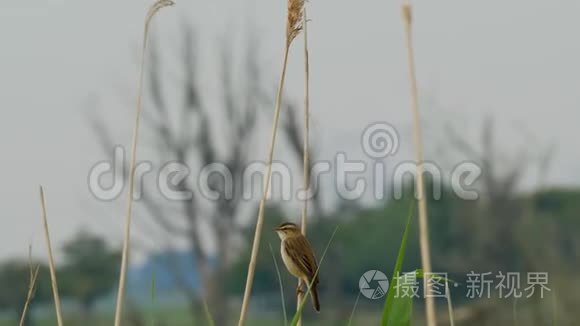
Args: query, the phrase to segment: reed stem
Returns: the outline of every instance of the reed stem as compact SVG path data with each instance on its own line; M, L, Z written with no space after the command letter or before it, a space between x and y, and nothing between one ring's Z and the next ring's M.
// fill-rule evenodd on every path
M289 44L287 43L285 50L282 68L277 95L276 103L271 134L266 174L264 179L263 194L259 204L258 213L250 261L248 267L248 271L241 311L238 325L242 326L245 322L251 294L260 242L264 219L265 204L269 193L272 168L273 157L280 115L285 78L289 53Z
M303 17L303 12L304 0L288 0L288 10L286 28L286 43L282 67L276 99L276 103L271 135L266 175L264 179L264 191L259 206L255 232L249 265L246 283L239 321L239 326L244 325L250 300L258 254L264 220L265 203L269 193L272 170L272 164L280 113L290 47L292 42L302 29L300 22Z
M423 177L424 169L422 136L419 110L418 105L418 92L414 57L414 52L412 34L412 9L408 0L405 0L402 9L406 35L406 43L408 58L408 63L411 98L411 108L413 115L413 125L415 149L415 157L417 164L417 176L415 180L418 198L420 251L423 271L426 276L424 280L424 285L426 317L428 326L436 326L436 315L433 295L429 295L427 284L429 275L432 275L430 252L428 220L427 201L425 194Z
M55 309L57 320L57 325L62 326L63 324L62 312L61 307L61 303L59 295L58 286L54 261L51 243L48 224L47 218L46 205L45 197L43 188L40 185L40 195L42 214L43 223L45 238L47 249L49 261L49 265L54 303L55 303Z
M129 253L130 233L132 214L134 190L134 183L136 164L137 146L138 142L140 119L142 108L142 97L143 89L144 69L148 35L150 22L155 14L164 7L175 4L169 0L159 0L152 5L149 10L145 20L141 54L141 60L138 84L138 91L135 112L135 119L132 138L130 168L128 183L128 189L125 220L123 244L119 282L114 323L115 326L121 326L122 315L125 293L126 276L127 272L129 257Z
M308 204L310 193L310 164L309 149L310 145L309 141L310 127L309 96L310 98L309 75L309 60L307 18L307 12L304 8L303 19L304 45L304 59L305 81L304 113L304 125L303 148L303 186L305 197L303 200L302 214L301 219L301 231L304 236L306 236L307 226ZM303 298L303 294L300 290L297 295L297 312L301 305ZM302 288L302 280L298 277L298 287ZM297 325L302 326L301 318L300 318Z
M41 266L37 265L33 272L31 253L31 248L29 248L30 271L29 282L29 286L26 299L20 319L19 326L24 326L25 324L27 313L31 302L33 298L35 289L36 287L36 283L40 267Z

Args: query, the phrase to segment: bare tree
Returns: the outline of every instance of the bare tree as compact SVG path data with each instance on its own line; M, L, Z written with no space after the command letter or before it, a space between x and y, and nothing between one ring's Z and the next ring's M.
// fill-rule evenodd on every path
M527 147L509 151L498 144L493 118L486 118L482 124L480 145L473 145L452 128L447 128L448 135L452 148L479 165L483 171L480 187L482 194L481 202L477 210L471 211L478 216L470 220L474 223L472 229L477 236L474 249L481 253L479 257L482 264L491 264L494 268L511 270L525 263L512 257L521 256L527 249L525 244L518 240L517 229L524 224L529 224L530 212L518 189L521 185L523 179L535 165L538 170L538 186L542 185L553 153L552 146L542 147L536 136L528 132L524 135L526 140L534 144L534 148L532 152Z
M147 93L150 98L143 115L145 125L143 129L151 131L155 154L165 160L174 160L192 166L204 167L214 163L220 163L226 166L233 179L233 194L227 195L230 190L225 179L219 176L209 178L209 188L220 195L215 201L208 201L196 192L198 178L186 178L176 186L175 190L191 193L191 199L182 201L177 205L157 200L146 191L142 193L141 203L156 224L172 238L184 238L189 244L202 285L202 295L217 325L227 324L227 297L223 287L225 274L233 262L232 255L240 247L236 242L242 231L240 220L244 208L253 213L256 202L244 202L241 195L241 183L245 169L250 160L261 108L270 108L273 99L264 91L270 89L264 81L257 51L258 43L256 38L249 38L243 51L233 51L228 42L221 42L219 67L219 105L208 105L200 90L199 79L200 61L196 51L198 43L191 25L183 28L182 50L178 61L185 78L176 84L181 98L176 105L173 98L169 99L166 89L167 78L159 46L152 46L149 54ZM291 113L285 123L284 134L290 145L290 154L299 159L302 154L301 125L295 115ZM191 301L194 316L203 316L199 296L187 283L175 265L175 279ZM91 122L105 150L109 151L114 144L106 124L94 116ZM210 233L214 249L211 253L204 249L203 241ZM287 103L283 109L287 112L292 112L292 106Z
M452 128L447 129L452 148L480 166L483 172L480 187L482 194L482 204L474 214L479 214L476 218L471 219L475 224L471 226L478 236L475 242L476 250L481 253L480 258L482 264L491 264L496 268L503 269L508 268L511 262L502 259L509 256L504 252L513 252L516 245L514 241L514 229L517 219L520 214L519 207L516 203L517 198L517 188L528 166L528 162L525 158L529 154L523 151L515 155L509 155L501 152L495 141L494 125L492 118L488 118L483 122L481 134L481 144L477 146L472 145L463 137Z

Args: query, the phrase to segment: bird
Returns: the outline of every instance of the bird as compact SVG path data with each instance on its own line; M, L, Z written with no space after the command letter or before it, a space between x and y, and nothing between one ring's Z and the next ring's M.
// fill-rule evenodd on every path
M297 225L293 223L284 223L275 228L275 231L281 240L281 257L288 271L294 276L302 280L302 282L308 285L311 284L311 288L310 292L312 297L312 301L315 311L320 312L320 306L318 294L318 289L319 279L317 274L318 266L315 255L309 242L305 236L301 232ZM297 293L302 293L300 284L297 289Z

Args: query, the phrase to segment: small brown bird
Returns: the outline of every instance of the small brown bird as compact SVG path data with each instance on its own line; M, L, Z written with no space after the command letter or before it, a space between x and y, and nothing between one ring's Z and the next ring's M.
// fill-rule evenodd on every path
M301 232L295 223L284 223L275 229L281 240L281 255L284 263L289 272L296 277L301 279L307 286L312 283L311 293L314 309L319 313L320 307L317 288L319 282L318 275L314 278L318 268L317 262L313 251L310 244L305 236ZM297 292L303 291L298 287Z

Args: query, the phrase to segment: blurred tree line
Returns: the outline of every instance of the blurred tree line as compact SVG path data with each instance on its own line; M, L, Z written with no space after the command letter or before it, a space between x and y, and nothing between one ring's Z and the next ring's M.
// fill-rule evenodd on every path
M580 212L580 189L550 189L528 194L514 194L501 199L503 205L510 206L501 211L494 211L494 203L487 198L471 201L460 200L449 188L444 188L440 200L429 199L431 249L433 258L433 271L449 273L450 278L465 286L469 271L485 272L550 272L550 287L566 285L558 290L560 313L574 319L577 314L574 308L580 300L576 292L568 290L569 285L580 281L576 272L580 250L580 222L577 217ZM359 289L358 284L361 275L368 270L382 270L390 278L411 204L415 206L412 185L408 185L409 190L402 200L390 201L382 206L360 210L354 214L340 215L318 219L308 229L308 237L312 243L319 259L336 225L339 229L320 267L322 302L336 310L336 314L330 317L335 322L348 318ZM272 295L271 309L280 309L278 278L270 251L270 245L281 269L287 303L295 303L295 280L285 271L279 256L279 239L272 230L277 224L290 219L280 210L272 206L268 212L254 284L254 294ZM501 311L511 314L513 302L509 300L494 300L468 301L465 297L467 291L464 286L451 292L457 305L469 304L459 324L464 325L503 324L513 316L502 316ZM409 271L421 268L417 234L417 223L413 223L403 269ZM229 289L243 291L247 257L242 257L228 275ZM530 324L543 325L552 319L552 313L546 312L546 305L552 309L552 300L542 302L530 300L534 319ZM502 224L496 219L513 219L510 224ZM373 309L381 309L382 301L377 301ZM490 210L499 215L490 217Z
M580 211L580 189L551 189L528 194L518 194L508 200L518 215L510 217L515 219L514 226L509 232L513 245L501 243L490 219L482 218L482 214L489 211L489 201L482 199L470 202L459 199L446 187L439 200L430 199L430 226L434 271L449 273L451 278L463 284L468 271L505 271L517 272L540 271L550 272L550 285L558 288L558 307L563 315L576 316L577 292L569 290L578 283L577 272L580 249L580 223L577 216ZM358 291L358 280L364 272L374 269L383 271L390 276L400 243L406 217L415 201L411 184L402 200L386 202L383 206L359 209L352 213L318 218L309 228L308 235L319 258L337 224L339 229L324 258L320 270L322 299L327 308L338 312L332 317L336 321L347 318ZM97 299L112 292L117 279L119 252L108 247L104 240L94 235L82 232L64 246L65 262L57 270L61 296L76 303L83 318L90 323L92 310ZM287 303L294 303L295 279L286 272L279 257L279 240L273 229L284 221L293 220L282 210L272 205L268 210L254 285L254 295L276 298L265 302L274 312L280 309L278 278L273 260L276 259L281 271ZM19 317L27 295L31 262L24 260L13 260L0 263L0 310L6 311L15 320ZM498 306L486 302L479 303L468 302L460 288L453 294L457 305L470 304L463 324L484 325L483 319L490 323L496 322ZM246 275L247 252L242 249L242 255L228 272L224 285L229 295L241 295ZM52 305L49 270L43 263L32 262L32 266L41 266L32 306L47 304ZM408 243L404 269L410 271L421 267L417 237L417 226L415 222ZM539 325L548 318L542 303L531 301ZM489 243L496 243L504 249L498 252ZM251 240L251 228L244 236ZM376 308L380 309L381 303L378 299ZM511 305L510 301L496 304Z
M83 321L90 321L92 310L97 299L110 292L117 281L118 267L120 259L119 251L110 248L102 237L81 231L77 236L65 244L63 248L65 261L56 271L58 280L59 292L63 299L71 299L79 305ZM6 311L11 319L15 321L20 318L28 293L30 280L29 276L32 270L39 266L38 278L35 283L34 295L30 303L31 308L39 305L48 304L52 305L52 293L49 269L47 265L43 262L20 260L12 260L0 264L0 310ZM31 315L29 311L27 325L31 324Z

